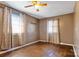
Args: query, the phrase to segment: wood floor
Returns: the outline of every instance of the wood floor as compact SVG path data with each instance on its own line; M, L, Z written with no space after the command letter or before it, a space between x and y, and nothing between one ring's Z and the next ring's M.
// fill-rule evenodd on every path
M36 43L32 45L30 45L26 47L16 50L12 52L7 53L1 56L8 57L74 57L74 55L73 48L70 46L60 45L48 43L41 42L37 42L39 43Z

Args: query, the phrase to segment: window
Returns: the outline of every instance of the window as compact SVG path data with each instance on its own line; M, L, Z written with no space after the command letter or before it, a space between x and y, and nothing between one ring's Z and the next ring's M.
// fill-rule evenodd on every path
M20 33L20 25L21 27L20 22L20 17L19 13L12 13L12 33Z
M56 20L51 20L49 21L48 22L48 33L57 33L58 31L58 21Z
M52 28L53 22L52 21L48 21L48 33L52 33L53 29Z

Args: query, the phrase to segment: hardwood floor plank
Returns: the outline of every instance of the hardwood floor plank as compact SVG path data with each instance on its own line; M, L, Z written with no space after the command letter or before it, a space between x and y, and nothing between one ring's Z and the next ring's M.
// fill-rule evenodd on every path
M71 46L61 45L48 43L41 42L37 42L39 43L36 43L32 45L19 49L5 54L1 56L6 57L74 57L74 52L72 47Z

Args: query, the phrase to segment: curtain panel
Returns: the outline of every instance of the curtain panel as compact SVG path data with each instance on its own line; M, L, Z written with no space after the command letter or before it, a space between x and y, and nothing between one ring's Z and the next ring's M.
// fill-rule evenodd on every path
M0 39L1 43L0 44L0 48L1 50L5 50L19 46L26 44L26 37L25 39L26 35L25 30L26 32L25 28L26 30L25 24L26 26L25 22L26 24L26 15L15 10L7 7L5 7L4 10L3 24L3 29L2 38Z
M4 9L4 16L3 20L4 18L3 23L3 37L1 45L1 49L3 50L12 48L11 47L11 29L12 31L11 24L11 14L12 10L10 8L6 7Z
M25 14L19 12L13 9L12 10L12 14L11 18L12 24L12 47L15 47L20 46L25 44L23 43L27 41L24 41L24 34L25 30L24 32L25 28L24 30L25 26L25 22L24 24L25 20L24 22L25 18Z
M20 40L20 45L22 45L26 44L26 37L25 39L26 35L25 30L26 29L25 24L26 26L25 22L26 24L26 15L22 13L20 13L20 23L21 21L20 26L21 24L20 29L20 34L19 35L20 39L19 42Z
M3 10L4 12L3 8L0 7L0 51L1 49L2 39L3 37L2 38L3 34Z
M48 21L48 26L47 24L48 32L47 30L48 36L48 42L52 43L59 44L59 28L58 24L59 26L58 22L58 18L54 18L49 20Z

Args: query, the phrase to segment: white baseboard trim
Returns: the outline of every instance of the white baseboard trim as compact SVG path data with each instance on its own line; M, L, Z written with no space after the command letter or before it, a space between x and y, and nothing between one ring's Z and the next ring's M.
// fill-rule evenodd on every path
M48 42L43 40L39 40L37 41L31 42L27 44L20 46L13 48L10 49L5 51L0 52L0 54L3 54L8 52L13 51L17 49L19 49L26 46L36 43L40 41L43 42ZM60 43L61 45L65 45L72 46L74 51L75 57L78 57L75 49L74 45L72 44Z
M73 46L73 50L74 50L75 57L78 57L76 51L75 46Z
M31 42L27 44L20 46L13 48L10 49L5 51L0 52L0 54L3 54L8 52L13 51L20 48L33 44L39 42L39 40L37 41Z
M63 45L74 46L73 44L61 43L59 44Z
M46 42L48 41L42 40L38 40L41 42Z
M78 57L75 49L75 46L72 44L61 43L59 44L66 45L74 47L73 48L74 53L75 57Z
M73 44L62 43L58 43L62 45L74 46ZM38 40L42 42L46 42L48 41L42 40Z

